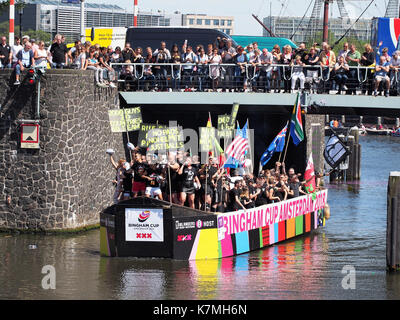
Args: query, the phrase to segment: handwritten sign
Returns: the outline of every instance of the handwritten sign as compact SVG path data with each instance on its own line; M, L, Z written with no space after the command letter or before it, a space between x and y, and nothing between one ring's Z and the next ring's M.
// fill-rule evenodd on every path
M178 126L174 127L164 127L158 128L153 128L148 131L146 135L146 138L139 141L139 146L146 148L150 152L151 152L182 149L184 146L184 140L182 128Z
M151 143L148 139L148 133L152 130L158 128L166 128L166 126L165 125L146 123L141 123L140 125L138 139L138 146L147 148L150 144Z
M140 129L140 123L142 123L141 107L134 107L136 108L123 109L109 110L108 115L109 113L109 119L111 128L111 132L115 133L120 132L132 131L136 131Z
M219 115L218 118L218 130L217 132L218 138L223 138L230 139L233 137L233 133L235 128L235 125L231 125L231 119L230 115L226 114L222 115Z
M200 151L203 152L207 152L214 149L214 142L216 134L216 129L213 127L200 127L199 130L199 139Z

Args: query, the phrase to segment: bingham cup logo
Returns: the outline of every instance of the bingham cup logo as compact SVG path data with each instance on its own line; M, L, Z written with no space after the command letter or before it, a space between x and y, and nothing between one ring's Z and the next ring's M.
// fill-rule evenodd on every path
M150 211L146 210L148 211L144 211L139 215L138 220L140 222L145 222L150 216Z

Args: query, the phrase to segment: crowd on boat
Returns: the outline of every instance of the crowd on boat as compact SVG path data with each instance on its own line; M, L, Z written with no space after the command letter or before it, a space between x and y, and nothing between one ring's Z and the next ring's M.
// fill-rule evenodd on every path
M397 94L399 86L400 51L396 51L390 56L387 48L373 50L370 44L365 45L362 53L352 44L345 43L342 49L336 55L329 44L324 42L319 47L317 43L308 48L303 42L295 49L288 45L282 47L276 44L270 52L267 48L259 48L257 41L246 46L234 46L231 39L219 38L205 47L201 45L191 46L185 41L184 45L173 44L168 50L166 42L161 42L158 48L132 48L130 43L126 43L124 47L102 47L89 41L82 43L78 39L72 48L68 48L63 35L57 34L51 44L46 49L43 41L37 42L25 35L21 40L16 36L14 46L8 46L6 36L1 37L0 54L0 68L15 68L15 85L20 85L20 72L33 66L43 66L49 68L66 68L95 70L95 81L99 87L115 87L119 82L122 90L167 91L225 91L282 92L287 93L296 90L309 90L315 93L328 93L336 89L338 94L358 94L383 95ZM376 62L376 52L380 58Z
M160 159L155 155L143 155L137 147L132 153L132 158L130 162L122 158L117 161L113 158L113 153L109 152L111 164L116 171L115 183L114 203L140 196L151 197L181 205L210 212L226 212L252 208L263 205L282 201L307 194L304 185L307 181L301 181L301 174L295 172L294 168L289 168L286 172L285 163L276 162L274 168L261 170L257 176L241 168L228 170L221 165L216 157L210 156L207 164L200 165L198 156L190 156L182 151L170 152L164 158ZM322 175L317 172L316 177L317 190L319 188Z

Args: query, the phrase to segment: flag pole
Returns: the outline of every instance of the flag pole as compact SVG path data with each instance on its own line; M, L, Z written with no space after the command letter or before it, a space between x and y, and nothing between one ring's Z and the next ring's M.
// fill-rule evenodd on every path
M249 143L249 155L251 163L251 172L252 174L254 170L253 161L251 145L250 134L248 134L247 136ZM249 133L250 133L249 119L247 117L247 129ZM247 132L245 133L247 134Z

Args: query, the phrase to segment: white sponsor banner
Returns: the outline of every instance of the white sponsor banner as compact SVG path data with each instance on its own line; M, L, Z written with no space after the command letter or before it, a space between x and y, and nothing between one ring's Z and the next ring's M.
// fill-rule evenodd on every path
M125 241L136 241L159 242L164 242L163 223L163 209L141 209L125 208Z
M319 209L323 209L327 201L327 190L317 192L314 196L310 194L288 200L250 209L219 214L218 219L219 239L224 239L226 234L232 234L255 229L276 223L312 212L318 211Z

